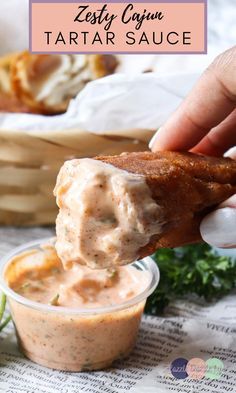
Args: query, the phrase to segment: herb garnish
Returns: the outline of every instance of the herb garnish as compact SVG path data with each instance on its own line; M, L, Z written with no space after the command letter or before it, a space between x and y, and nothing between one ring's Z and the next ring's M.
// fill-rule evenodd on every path
M154 315L161 314L170 301L177 298L189 294L196 294L208 301L219 298L229 293L232 289L236 287L236 258L232 258L225 256L220 256L215 254L210 246L206 244L198 244L172 249L159 249L153 256L160 270L160 282L157 288L152 295L148 298L145 309L146 313Z
M3 317L4 315L6 304L6 295L3 293L2 292L0 303L0 332L2 331L4 327L8 324L11 319L11 317L10 315L6 317L6 319L2 322Z
M113 268L108 268L107 271L107 276L112 279L116 277L117 275L118 274L116 269L115 268L111 269Z
M58 306L60 304L58 302L59 298L59 294L57 294L50 300L49 304L54 306Z

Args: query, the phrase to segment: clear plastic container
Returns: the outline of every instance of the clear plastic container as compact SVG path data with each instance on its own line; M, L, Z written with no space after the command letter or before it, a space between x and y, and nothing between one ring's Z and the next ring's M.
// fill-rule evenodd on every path
M154 261L149 257L133 263L134 267L150 273L150 279L145 290L122 304L91 309L58 307L34 302L16 293L7 285L6 270L11 262L12 258L24 252L39 248L43 244L48 243L52 239L42 239L24 245L15 249L4 257L0 263L0 287L7 296L16 331L19 347L25 356L38 364L55 369L70 371L96 370L108 367L117 359L125 357L130 353L135 345L141 318L147 297L154 291L159 281L159 270Z

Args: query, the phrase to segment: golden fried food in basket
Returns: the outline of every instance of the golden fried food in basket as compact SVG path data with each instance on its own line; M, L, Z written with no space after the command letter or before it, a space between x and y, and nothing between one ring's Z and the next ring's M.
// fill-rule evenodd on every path
M65 112L71 99L77 95L89 81L113 73L117 65L117 61L115 57L111 55L74 55L70 54L60 55L41 55L31 54L27 51L18 55L11 67L11 78L12 90L18 99L35 113L49 114L53 114Z
M18 55L14 53L0 58L0 112L28 112L31 110L16 97L12 91L11 84L11 67L17 56Z

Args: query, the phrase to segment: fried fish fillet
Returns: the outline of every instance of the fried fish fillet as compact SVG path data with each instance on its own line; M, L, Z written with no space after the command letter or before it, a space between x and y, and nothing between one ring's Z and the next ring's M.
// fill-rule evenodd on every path
M151 254L159 248L170 247L176 247L195 242L201 241L199 229L199 225L203 217L212 210L220 203L232 195L236 192L236 162L229 158L222 158L210 157L189 153L167 152L156 153L146 152L124 153L118 156L112 156L96 157L96 159L112 165L116 167L132 173L144 176L147 184L151 191L152 198L163 208L164 215L163 219L165 223L161 234L153 235L148 243L139 250L139 257L144 257Z
M56 186L54 190L60 210L56 222L57 241L55 246L65 268L69 267L74 263L85 264L92 268L106 268L130 263L136 259L152 254L156 249L164 247L175 247L194 242L200 241L199 225L202 218L219 204L236 192L236 162L228 158L216 158L188 153L162 152L158 153L144 152L132 152L119 155L69 160L64 164L59 173Z
M14 53L7 55L0 58L0 112L30 112L29 108L18 99L13 93L11 87L11 67L17 57L18 53Z
M26 51L17 56L11 67L11 80L12 90L17 98L25 105L30 108L33 113L52 114L65 112L71 99L75 97L84 87L90 81L105 76L114 72L118 64L116 58L111 55L75 55L67 54L61 55L57 54L53 55L43 54L38 55L32 54Z

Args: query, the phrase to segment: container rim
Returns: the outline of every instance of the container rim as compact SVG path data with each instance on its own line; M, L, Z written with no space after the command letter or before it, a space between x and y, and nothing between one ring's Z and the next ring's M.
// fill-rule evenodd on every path
M144 300L155 290L158 285L160 277L159 269L157 265L151 257L147 257L132 263L133 266L144 271L148 271L150 274L150 279L146 287L143 291L126 302L116 305L93 308L77 308L61 307L39 303L26 298L18 294L9 287L5 281L4 276L7 268L10 263L12 258L23 252L31 249L38 248L45 243L54 244L55 238L48 237L50 238L41 238L24 244L15 248L0 259L0 288L8 298L12 299L21 304L39 311L60 314L76 315L105 314L110 313L128 308Z

